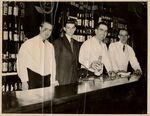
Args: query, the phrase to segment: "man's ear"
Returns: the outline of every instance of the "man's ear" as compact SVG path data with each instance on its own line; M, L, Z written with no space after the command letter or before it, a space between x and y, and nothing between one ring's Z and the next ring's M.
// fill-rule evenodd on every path
M119 40L120 39L120 35L118 35Z
M40 25L39 29L41 32L41 28L42 28Z
M130 38L130 35L128 35L128 38Z

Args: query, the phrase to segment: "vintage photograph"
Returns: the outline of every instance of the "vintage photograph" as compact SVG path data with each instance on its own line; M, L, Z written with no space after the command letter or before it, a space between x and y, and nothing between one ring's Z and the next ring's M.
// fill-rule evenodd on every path
M54 114L147 114L147 104L147 93L148 87L147 83L148 45L148 18L147 14L148 10L147 2L140 1L120 2L88 1L44 1L2 1L2 33L1 31L2 37L0 40L1 54L1 71L2 75L1 80L1 98L1 108L2 114Z

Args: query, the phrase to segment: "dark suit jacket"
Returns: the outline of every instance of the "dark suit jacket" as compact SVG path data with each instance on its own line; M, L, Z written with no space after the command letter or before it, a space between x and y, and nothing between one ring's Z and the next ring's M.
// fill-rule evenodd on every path
M78 80L78 66L79 68L78 60L80 44L75 40L73 40L73 52L72 52L70 44L66 36L63 37L58 39L53 42L54 47L55 51L56 65L56 78L58 81L60 85L68 84L72 83L76 83Z

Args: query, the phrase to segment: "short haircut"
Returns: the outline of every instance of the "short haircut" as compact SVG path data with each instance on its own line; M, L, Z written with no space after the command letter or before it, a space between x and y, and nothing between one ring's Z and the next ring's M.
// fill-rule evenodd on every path
M108 27L107 23L103 22L100 22L95 25L95 29L98 29L100 25L106 25Z
M73 19L71 18L66 21L64 26L67 26L65 25L69 23L70 24L74 24L76 27L76 21L77 23L76 19Z
M52 25L52 23L47 21L42 21L40 27L44 27L43 26L44 23L48 23L48 24Z
M129 34L128 30L125 28L123 28L119 30L118 33L119 35L120 33L120 31L125 31Z

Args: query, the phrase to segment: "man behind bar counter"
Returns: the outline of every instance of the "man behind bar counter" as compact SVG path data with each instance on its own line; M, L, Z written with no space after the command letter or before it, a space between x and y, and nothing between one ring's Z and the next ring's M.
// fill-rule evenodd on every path
M111 43L109 47L109 51L111 58L112 66L114 71L117 72L127 72L128 63L130 62L131 65L135 72L134 73L138 75L141 75L142 73L141 68L137 59L135 55L135 53L133 49L133 48L128 45L127 46L127 41L130 36L128 35L128 31L125 29L121 29L119 32L118 39L119 37L120 41L113 43Z
M22 82L22 89L25 90L26 90L31 87L29 85L33 86L34 85L40 80L37 79L44 80L42 79L46 76L49 76L51 79L51 83L57 84L57 81L55 81L56 68L54 50L53 45L47 40L51 35L52 29L52 25L48 22L44 21L43 23L42 21L40 28L39 27L40 32L38 35L28 40L24 43L22 45L19 51L17 59L17 69L18 75L20 78ZM33 74L33 77L30 76L29 71ZM32 80L32 82L29 81ZM40 77L42 78L37 78ZM41 82L43 82L42 80ZM40 75L42 76L39 76Z
M98 23L95 29L95 33L96 35L89 39L85 41L82 45L80 49L79 56L79 61L82 65L81 64L81 68L84 68L92 72L94 72L94 74L98 76L103 73L103 69L104 65L106 69L108 73L108 74L112 74L112 69L111 64L108 53L107 49L106 44L102 42L106 37L108 32L108 27L106 23L102 22L101 22L99 23Z
M55 54L56 62L56 79L58 80L59 84L60 85L64 85L72 83L74 83L78 82L78 61L79 47L80 47L78 42L77 41L73 39L74 31L75 33L76 28L75 21L77 20L72 19L68 19L65 24L64 28L63 28L65 32L64 36L54 41Z

